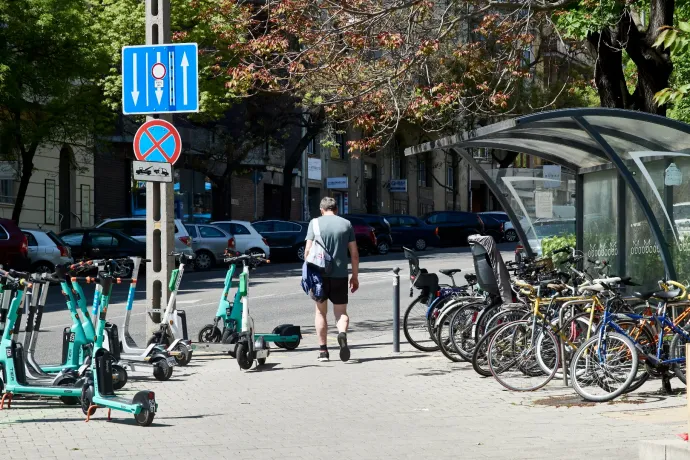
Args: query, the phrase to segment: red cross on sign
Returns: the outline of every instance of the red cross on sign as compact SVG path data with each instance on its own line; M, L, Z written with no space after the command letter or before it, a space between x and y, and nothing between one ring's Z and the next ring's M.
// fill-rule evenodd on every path
M138 129L135 135L133 145L135 155L137 159L141 161L158 162L165 162L173 164L179 159L182 145L179 133L173 125L165 120L155 119L146 122Z

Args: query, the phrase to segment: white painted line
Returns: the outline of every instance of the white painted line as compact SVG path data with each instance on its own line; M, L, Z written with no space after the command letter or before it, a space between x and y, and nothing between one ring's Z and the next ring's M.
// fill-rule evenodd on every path
M179 304L192 304L197 303L201 300L197 299L195 300L176 300L176 303Z

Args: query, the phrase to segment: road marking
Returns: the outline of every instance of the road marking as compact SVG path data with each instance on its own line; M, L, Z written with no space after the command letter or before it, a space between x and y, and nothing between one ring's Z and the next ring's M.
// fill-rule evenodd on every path
M201 300L197 299L195 300L176 300L176 303L179 304L192 304L197 303Z

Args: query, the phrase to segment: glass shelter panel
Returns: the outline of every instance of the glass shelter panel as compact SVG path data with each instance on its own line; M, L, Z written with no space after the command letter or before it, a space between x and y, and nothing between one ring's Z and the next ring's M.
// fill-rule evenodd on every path
M587 258L608 261L613 274L618 266L619 255L617 230L618 226L618 172L614 169L610 169L583 175L583 250Z
M564 167L553 165L546 165L538 168L517 168L495 169L488 171L491 177L501 190L520 220L519 223L522 227L535 254L541 254L543 245L545 251L566 245L575 246L576 219L575 194L576 190L574 173Z

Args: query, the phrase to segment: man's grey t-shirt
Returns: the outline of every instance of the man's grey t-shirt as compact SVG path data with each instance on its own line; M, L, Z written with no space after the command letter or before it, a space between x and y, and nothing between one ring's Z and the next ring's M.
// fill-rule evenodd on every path
M355 242L355 234L350 221L336 215L326 215L318 218L321 237L325 247L332 257L332 271L328 276L332 278L347 278L348 274L348 242ZM306 239L307 241L315 239L312 220L309 225Z

